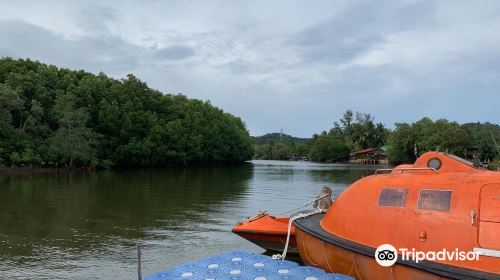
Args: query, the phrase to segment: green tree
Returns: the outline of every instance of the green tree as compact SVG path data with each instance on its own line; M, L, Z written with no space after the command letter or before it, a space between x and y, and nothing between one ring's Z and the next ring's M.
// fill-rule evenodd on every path
M0 163L5 164L24 164L28 161L35 165L52 164L73 166L116 165L150 166L237 163L250 159L253 154L253 146L245 125L240 119L210 104L210 102L191 99L179 94L175 95L165 94L151 88L132 74L121 80L111 79L102 73L95 75L82 71L75 71L50 66L34 61L3 58L0 63Z
M281 133L271 133L258 137L253 137L253 141L255 146L255 157L263 159L284 160L289 160L296 157L308 157L312 143L311 138L299 138Z
M375 119L369 114L358 112L355 113L351 110L347 110L343 115L339 122L335 122L333 127L328 134L334 136L340 137L349 148L352 151L372 147L381 147L385 145L389 132L382 123L375 123Z
M6 163L12 162L11 153L17 148L18 144L16 140L19 133L17 132L13 123L13 115L19 114L19 113L23 106L23 102L18 93L7 85L0 83L0 154L1 162Z
M486 122L487 123L469 123L462 125L469 129L471 133L473 141L473 149L479 154L479 158L484 162L491 161L494 159L500 160L499 148L494 145L500 145L500 127L499 125Z
M420 154L427 151L438 150L451 153L465 158L465 151L474 149L473 137L470 130L465 126L444 119L440 119L435 122L428 118L423 118L420 120L411 124L404 123L396 124L396 128L389 139L389 159L395 163L408 162L413 162L416 158L414 147L416 145Z
M390 160L394 163L409 163L415 160L414 150L414 146L416 142L416 137L415 132L409 124L405 123L396 123L396 127L393 133L389 135L388 144L388 155Z
M335 162L343 160L347 158L349 154L349 149L347 145L340 138L336 136L326 135L322 135L317 138L314 143L311 149L311 159L315 161L328 162Z
M57 117L59 126L50 140L50 151L52 156L64 163L67 163L69 167L73 167L74 161L76 160L86 166L94 156L94 150L92 146L94 135L90 129L85 126L89 118L86 108L77 108L77 99L75 95L71 93L59 95L53 109L53 114Z

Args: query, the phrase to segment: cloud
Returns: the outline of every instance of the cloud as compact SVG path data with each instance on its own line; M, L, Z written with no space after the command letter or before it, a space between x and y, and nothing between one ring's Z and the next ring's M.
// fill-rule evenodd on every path
M193 49L189 47L183 46L171 46L169 47L161 48L155 52L155 57L159 59L166 60L179 60L187 58L193 56L195 53Z
M141 49L124 41L119 38L110 36L103 38L83 37L76 39L71 39L36 25L20 21L0 21L0 32L2 39L0 46L1 55L35 59L60 66L75 68L82 68L89 71L98 72L103 71L113 75L126 73L127 69L132 69L138 65Z
M379 46L385 42L388 34L400 32L418 28L424 23L428 25L433 21L434 5L432 1L422 2L409 2L409 4L402 4L398 1L379 2L375 1L360 1L342 8L335 14L328 19L304 29L291 37L289 43L295 46L301 54L303 63L313 63L317 62L330 63L345 63Z
M105 6L99 1L90 0L85 2L58 2L39 4L35 2L7 2L0 17L0 56L27 57L60 66L97 72L102 71L118 78L132 72L151 86L170 93L181 92L191 97L206 99L227 111L242 117L254 135L281 130L300 136L308 136L331 127L347 108L370 113L386 124L405 121L415 121L425 116L447 118L461 122L476 121L498 122L500 115L498 90L500 86L500 3L496 1L473 3L463 1L347 1L343 0L306 3L299 1L241 1L236 4L216 0L208 2L179 1L175 2L153 1L140 5L132 1L124 1L118 6Z
M96 34L101 35L108 36L114 32L116 33L120 32L119 28L120 24L121 15L119 11L115 8L107 6L103 6L99 4L95 5L91 5L80 8L76 14L76 23L79 29L80 29L84 32L92 34L95 36Z

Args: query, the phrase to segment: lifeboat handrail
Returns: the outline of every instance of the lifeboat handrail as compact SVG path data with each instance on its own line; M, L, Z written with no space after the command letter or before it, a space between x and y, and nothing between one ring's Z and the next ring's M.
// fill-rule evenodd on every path
M380 171L392 171L390 172L397 170L395 171L400 171L400 173L403 173L405 171L422 171L427 170L434 171L437 175L438 171L436 168L428 167L422 167L420 168L402 168L384 169L378 169L375 171L375 175L378 175Z

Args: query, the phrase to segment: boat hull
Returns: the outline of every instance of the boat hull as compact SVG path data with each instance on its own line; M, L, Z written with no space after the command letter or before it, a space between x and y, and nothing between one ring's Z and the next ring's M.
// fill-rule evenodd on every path
M358 244L354 242L337 238L323 230L319 224L319 222L324 215L316 215L305 219L300 219L295 221L295 235L301 259L305 264L321 268L327 271L345 274L353 277L357 279L420 279L424 280L443 279L500 279L500 275L464 269L457 267L428 262L419 263L418 265L413 262L398 262L394 265L390 267L383 267L378 264L374 258L375 248L372 248Z
M353 277L356 279L371 279L375 280L400 279L412 279L427 280L450 279L431 273L410 267L398 264L388 268L378 265L374 258L363 255L326 242L318 239L300 230L296 230L296 239L300 242L299 253L302 261L307 265L313 266L324 269L325 271L345 274Z
M266 213L262 213L253 217L246 221L240 223L233 227L232 232L268 251L281 253L284 249L286 242L288 230L289 217L275 217L271 216ZM298 250L296 244L295 234L294 233L295 228L293 225L290 230L290 238L287 252L291 254L298 254Z
M245 232L238 232L232 231L237 234L243 238L268 251L273 252L279 252L279 253L283 252L286 241L286 235L268 234L257 233ZM291 237L291 238L287 252L291 254L298 254L298 249L296 243L295 237Z

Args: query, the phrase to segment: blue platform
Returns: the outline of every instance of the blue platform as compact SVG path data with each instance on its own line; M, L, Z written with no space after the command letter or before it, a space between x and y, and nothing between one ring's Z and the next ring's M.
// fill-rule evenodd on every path
M345 275L329 273L317 268L305 266L300 266L295 262L275 260L268 256L243 252L235 251L209 258L203 259L197 262L181 265L167 271L156 273L148 276L143 280L353 280L354 278Z

